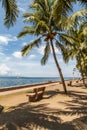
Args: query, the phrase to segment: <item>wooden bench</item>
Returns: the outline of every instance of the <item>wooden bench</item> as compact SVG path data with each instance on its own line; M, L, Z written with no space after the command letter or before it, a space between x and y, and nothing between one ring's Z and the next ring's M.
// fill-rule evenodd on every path
M72 86L72 81L68 81L70 82L66 85L68 86Z
M34 88L31 93L30 93L25 96L28 96L29 102L34 102L39 100L42 99L45 89L45 87L42 87L38 88Z

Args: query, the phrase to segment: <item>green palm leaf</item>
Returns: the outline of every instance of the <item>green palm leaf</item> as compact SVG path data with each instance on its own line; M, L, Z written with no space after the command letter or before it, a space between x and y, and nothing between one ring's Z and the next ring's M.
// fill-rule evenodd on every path
M11 26L13 26L16 21L16 20L18 16L18 11L19 13L17 5L15 0L3 0L2 3L3 8L4 7L6 14L5 12L4 24L9 28Z
M44 55L41 60L41 64L44 65L45 65L48 60L50 52L50 47L49 43L47 43L45 48L44 51Z
M59 41L56 39L55 38L56 42L55 43L57 48L62 51L66 50L65 49L64 45Z
M78 0L81 4L87 7L87 0Z
M27 22L38 22L39 18L38 20L38 16L30 12L26 12L28 13L24 13L24 15L23 15L25 19L22 21Z
M30 43L24 46L24 48L20 51L22 52L22 56L24 56L28 54L34 47L39 47L39 46L41 42L41 38L39 38Z
M41 31L41 34L44 30L44 32L48 31L49 32L50 31L48 25L44 22L46 21L39 21L35 28L35 34L40 34Z
M72 47L74 43L79 42L79 39L72 37L66 34L59 34L60 36L60 38L66 45L71 45ZM66 42L64 42L64 41L65 41Z
M59 1L61 0L56 0L54 3L53 8L53 12L52 12L54 20L60 22L60 19L64 18L63 19L65 18L63 17L67 17L67 11L68 13L71 9L72 12L72 6L70 1L68 0L67 1L63 0ZM63 22L64 22L64 21L63 20Z
M86 18L87 14L87 8L85 9L80 10L73 14L67 19L65 29L67 29L67 31L70 27L77 26L78 25L80 20L84 18Z
M26 35L30 35L34 34L34 29L33 29L29 27L28 28L24 27L25 29L21 32L19 33L17 37L20 38L25 36Z

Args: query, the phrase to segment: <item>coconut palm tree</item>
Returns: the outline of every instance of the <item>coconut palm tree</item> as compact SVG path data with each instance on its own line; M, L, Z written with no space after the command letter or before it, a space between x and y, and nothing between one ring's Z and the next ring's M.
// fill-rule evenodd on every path
M4 8L5 12L4 24L7 26L8 29L9 27L14 25L16 21L18 16L18 11L19 13L17 4L16 0L1 0L0 1L2 1L2 7ZM70 1L65 0L67 1L64 0L61 0L61 3L66 5L68 8L69 9L71 10L70 6L72 2L76 2L76 0L68 0ZM81 3L82 5L87 6L87 0L77 0L77 1ZM56 14L58 13L57 10L60 7L57 6L56 9L55 15ZM59 5L60 1L59 3L59 0L56 0L56 5L57 5ZM53 3L55 0L49 0ZM66 4L67 3L69 4Z
M56 53L54 48L55 46L59 49L63 51L64 50L64 46L62 44L57 38L57 32L61 30L62 30L61 22L62 23L64 23L64 20L67 19L67 11L71 8L71 4L68 8L68 2L66 2L66 4L59 2L57 6L59 7L58 16L55 16L55 14L56 2L55 2L51 0L34 0L34 1L30 6L30 7L33 11L32 12L28 12L24 14L24 22L31 22L32 24L28 26L25 26L24 29L18 36L19 37L25 36L25 35L29 34L37 36L37 39L30 43L25 46L24 47L22 50L22 55L24 56L28 54L34 47L38 47L42 44L41 43L45 42L44 56L42 57L41 62L42 65L45 65L48 59L49 55L52 49L52 51L55 62L56 65L59 73L60 74L60 78L64 89L65 93L67 93L66 87L62 73L60 66L58 62L58 60L56 56ZM65 9L66 7L66 11Z
M5 13L4 23L8 29L9 27L14 25L18 16L18 11L19 13L18 8L16 2L16 0L2 0L2 5L3 9L4 7ZM0 1L1 1L1 0L0 0Z
M70 28L68 28L68 30L66 34L63 34L60 36L62 41L66 46L66 50L64 54L63 53L63 57L66 63L67 62L68 62L70 58L76 58L77 63L76 66L79 70L81 73L83 79L83 83L86 87L84 77L84 74L87 75L87 71L86 73L87 67L87 21L86 17L82 17L81 19L80 15L81 16L80 14L79 17L74 14L74 21ZM85 13L84 13L85 15L87 14ZM85 11L87 12L86 9Z

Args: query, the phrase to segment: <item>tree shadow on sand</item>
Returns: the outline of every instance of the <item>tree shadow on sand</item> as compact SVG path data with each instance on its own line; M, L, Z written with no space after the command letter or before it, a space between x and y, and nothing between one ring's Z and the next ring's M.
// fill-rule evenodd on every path
M76 126L76 130L87 130L87 88L85 92L70 91L69 92L69 96L72 97L73 97L71 101L62 102L60 102L66 106L66 111L63 111L59 110L60 115L64 115L68 116L69 114L69 116L78 115L81 117L76 119L75 119L71 122Z
M0 125L3 125L8 122L13 122L18 125L18 126L23 128L27 128L27 130L34 130L32 129L39 130L61 130L65 129L69 130L73 130L73 125L68 123L64 124L61 123L61 119L57 116L55 115L54 110L57 112L58 112L58 110L52 109L50 109L46 107L47 105L48 104L44 104L35 106L31 105L32 106L25 104L20 104L20 105L14 108L15 109L9 112L2 113L0 116Z
M35 103L37 104L31 103L27 103L19 104L18 106L14 107L12 107L9 111L1 113L0 118L0 125L3 125L8 122L13 122L19 126L21 128L26 128L26 130L87 130L87 97L87 93L83 93L78 92L70 91L69 96L71 96L73 97L72 101L60 102L63 104L65 104L66 108L65 110L53 109L49 107L48 108L49 103L45 103L37 105L39 104ZM63 123L60 117L60 115L70 115L68 116L77 115L75 114L81 115L81 117L76 119L72 121ZM45 99L43 100L47 100L49 99ZM9 128L8 130L10 130ZM49 95L49 92L48 93Z
M48 99L57 95L58 95L59 90L57 89L53 90L50 90L45 92L45 96L43 97L44 99Z

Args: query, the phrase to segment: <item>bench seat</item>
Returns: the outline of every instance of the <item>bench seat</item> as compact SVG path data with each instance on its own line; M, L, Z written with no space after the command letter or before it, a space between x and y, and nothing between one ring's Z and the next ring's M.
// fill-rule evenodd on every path
M26 96L28 96L29 102L32 102L37 101L41 99L42 99L45 89L45 87L40 87L42 88L37 88L33 89L32 93L27 94Z

